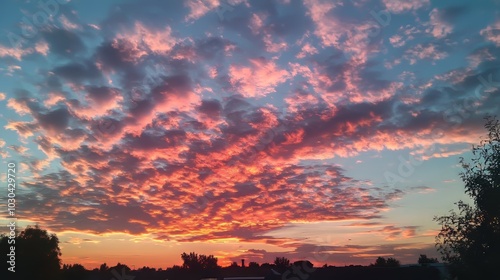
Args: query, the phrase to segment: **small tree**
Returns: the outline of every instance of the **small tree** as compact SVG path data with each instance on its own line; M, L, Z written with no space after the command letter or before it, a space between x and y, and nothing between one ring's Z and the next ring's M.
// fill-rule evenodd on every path
M439 261L435 258L428 258L427 255L423 254L421 254L418 260L418 263L421 265L425 266L432 263L438 263Z
M461 279L487 279L492 275L498 275L498 264L500 264L500 142L500 122L495 118L487 117L485 127L488 132L487 140L482 140L478 146L473 146L472 151L473 156L472 163L466 163L462 157L460 162L464 170L460 175L465 185L465 193L473 199L473 206L461 201L456 203L459 212L452 211L450 215L434 218L441 226L441 230L436 239L436 246L444 261L449 262L452 276Z
M259 266L260 265L256 262L249 262L248 267L251 268L258 268Z
M400 261L394 258L390 257L387 259L386 266L391 267L399 267L400 265Z
M397 259L390 257L387 259L386 259L382 257L378 257L375 262L372 266L383 267L396 267L400 266L400 262Z
M80 280L86 279L88 275L88 272L83 265L79 264L72 264L67 265L63 265L63 271L62 269L63 278L65 279Z
M132 270L125 264L121 264L119 261L116 266L110 267L109 270L112 270L121 271L123 270L128 271Z
M183 261L183 268L186 268L194 271L207 270L217 269L218 268L217 261L219 260L212 255L207 256L205 255L199 255L193 252L189 254L183 253L182 252L181 257Z
M274 262L275 266L282 269L284 268L288 268L290 265L290 260L284 257L276 257L276 258Z
M387 265L387 263L386 259L382 257L378 257L373 265L376 266L383 267Z
M106 263L104 263L100 265L99 270L99 271L103 272L107 272L105 271L109 270L109 268Z
M272 265L269 263L263 263L259 266L262 268L268 269L272 268Z

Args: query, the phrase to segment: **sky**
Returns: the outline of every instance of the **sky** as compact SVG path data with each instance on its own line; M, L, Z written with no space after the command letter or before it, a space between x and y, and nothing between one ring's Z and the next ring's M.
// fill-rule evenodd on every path
M63 263L79 263L89 268L120 262L135 268L146 266L164 269L180 263L183 251L216 256L221 266L236 261L272 262L276 256L293 260L307 259L317 265L372 264L378 256L394 257L406 264L416 263L420 253L439 258L433 243L440 227L432 218L449 213L457 200L469 201L460 178L460 157L471 158L470 148L485 136L484 117L500 112L500 1L292 0L255 1L251 0L119 1L47 0L35 1L4 0L0 14L0 143L2 208L7 208L6 168L9 162L17 164L16 213L18 229L36 224L59 237ZM0 222L6 225L10 218L2 214Z

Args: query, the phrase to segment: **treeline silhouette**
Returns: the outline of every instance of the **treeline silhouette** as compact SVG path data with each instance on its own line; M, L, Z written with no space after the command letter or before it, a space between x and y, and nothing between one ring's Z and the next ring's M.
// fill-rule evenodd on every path
M180 266L176 265L166 269L158 269L145 266L141 268L133 270L127 265L119 263L111 267L104 263L98 268L89 270L80 264L61 264L61 251L59 247L59 240L55 234L50 234L44 229L29 226L15 237L15 244L9 244L9 237L5 235L0 235L0 260L3 264L3 268L0 274L0 279L25 280L31 279L44 280L164 280L197 280L205 278L223 279L227 277L264 277L268 279L310 280L319 279L379 279L439 279L439 273L435 268L423 266L413 267L400 267L399 261L393 258L386 259L382 257L377 258L374 263L369 266L359 266L337 267L325 265L316 269L311 262L306 260L297 261L292 263L286 257L277 257L273 263L262 263L250 262L246 266L243 259L240 264L234 262L226 267L221 267L218 263L218 259L212 255L206 255L194 253L182 253L181 258L184 263ZM436 259L430 259L422 254L418 260L421 264L438 262ZM16 245L14 257L8 255L12 245ZM8 267L14 267L15 272L8 271Z

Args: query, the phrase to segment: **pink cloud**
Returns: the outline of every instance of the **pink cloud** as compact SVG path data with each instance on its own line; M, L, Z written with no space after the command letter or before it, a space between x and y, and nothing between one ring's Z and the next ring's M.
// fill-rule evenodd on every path
M430 33L436 38L442 38L451 33L453 29L452 25L442 20L439 10L435 7L430 13L430 23L431 27L426 31Z
M307 15L308 14L317 26L314 33L318 38L320 38L325 46L339 46L339 41L344 31L345 27L339 21L332 17L327 14L338 5L331 1L311 0L307 0L303 2L308 9Z
M51 107L55 105L60 102L64 102L66 99L63 93L55 92L50 92L47 97L44 101L44 105L47 107Z
M487 61L491 61L495 60L495 58L490 52L488 49L482 49L468 56L467 58L469 62L470 67L475 68L476 68L483 62Z
M41 41L36 43L35 48L36 52L37 52L44 55L45 57L48 53L49 49L49 47L46 41Z
M425 6L429 5L430 1L428 0L416 0L410 1L390 0L383 0L383 2L388 10L391 12L396 13L401 13L405 12L419 9Z
M190 13L186 16L186 20L195 20L200 18L212 10L215 9L220 6L220 1L218 0L189 0L185 2L185 4L190 9Z
M283 51L287 49L288 45L283 39L277 38L276 34L270 32L269 28L266 28L265 22L267 18L267 14L259 13L257 14L253 14L250 20L249 28L250 28L253 34L257 35L261 35L267 52L275 53Z
M33 53L33 49L29 48L28 49L16 48L11 48L1 45L0 46L0 57L12 57L20 61L23 56Z
M232 6L244 3L248 7L249 5L246 0L186 0L185 4L190 10L189 14L185 18L186 21L192 20L196 20L202 17L208 13L214 10L221 9L227 9L231 10Z
M253 13L251 17L249 27L253 34L259 34L264 26L264 22L266 18L267 18L265 14L259 13Z
M308 43L305 43L300 52L295 56L298 58L303 58L307 56L307 55L311 55L319 53L318 52L318 51L315 47Z
M241 94L247 97L261 97L274 92L276 87L290 78L290 74L286 70L278 68L275 62L271 60L267 60L263 58L249 59L250 66L240 66L230 65L229 72L230 80L231 84L239 89Z
M94 24L88 24L88 26L96 30L100 30L101 29L98 25Z
M34 135L34 133L38 131L38 127L35 123L29 122L20 122L10 121L7 125L3 126L7 129L9 129L17 132L18 135L25 139Z
M429 59L433 61L438 60L440 60L445 58L449 55L445 52L437 49L435 44L429 44L425 45L419 44L414 47L406 51L404 57L408 60L409 60L411 65L415 64L419 59Z
M382 228L382 229L378 231L386 236L386 240L391 240L406 239L415 237L416 233L416 227L415 226L399 227L393 225L389 225Z
M406 43L400 35L395 35L391 37L390 36L389 40L391 44L395 47L400 47L404 45Z
M30 113L31 111L25 101L20 101L14 98L12 98L7 101L7 107L8 107L14 110L17 114L21 115L25 115Z
M4 145L5 147L6 142L4 140L0 139L0 149L1 147L0 153L0 157L5 158L7 158L9 156L8 152L3 149Z
M372 20L366 20L359 22L346 21L330 13L339 5L330 1L314 0L308 0L304 3L308 10L307 13L315 24L314 34L320 39L324 47L333 46L352 56L351 60L353 69L366 62L369 55L379 51L379 46L370 43L372 35L374 29L380 28L379 24Z
M398 30L397 34L394 35L389 38L390 43L395 47L401 47L405 45L410 41L416 38L414 36L423 32L414 26L408 25L404 26L401 26Z
M133 61L137 61L142 57L148 54L153 53L165 55L171 51L174 46L179 40L172 35L172 30L168 25L161 30L154 30L145 26L142 22L136 22L132 31L118 34L113 41L113 48L122 49L128 53L130 57L129 60Z
M286 50L288 46L286 42L284 40L280 39L276 40L279 42L276 42L272 39L276 36L269 33L266 33L263 38L264 43L267 51L271 53L278 53Z
M61 23L64 29L69 30L80 29L81 27L79 25L72 22L64 15L60 15L62 16L59 16L59 20Z
M499 33L500 27L500 21L498 21L492 25L487 26L486 28L481 30L480 33L483 36L488 40L492 42L497 46L500 46L500 31Z

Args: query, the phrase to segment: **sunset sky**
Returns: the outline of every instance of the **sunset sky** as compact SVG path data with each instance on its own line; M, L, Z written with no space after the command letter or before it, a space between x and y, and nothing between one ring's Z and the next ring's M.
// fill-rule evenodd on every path
M181 263L180 253L193 252L216 255L221 266L236 261L272 262L279 255L294 260L307 259L318 265L370 264L379 256L394 257L405 263L416 263L419 253L438 258L434 243L439 227L432 217L447 214L461 198L467 201L460 175L459 157L470 158L471 147L485 135L485 115L500 115L500 1L301 0L202 0L164 1L2 0L0 23L0 92L1 224L6 224L6 169L8 161L18 164L17 215L19 229L36 224L59 236L63 263L79 263L89 268L120 262L136 268L144 266L164 268Z

